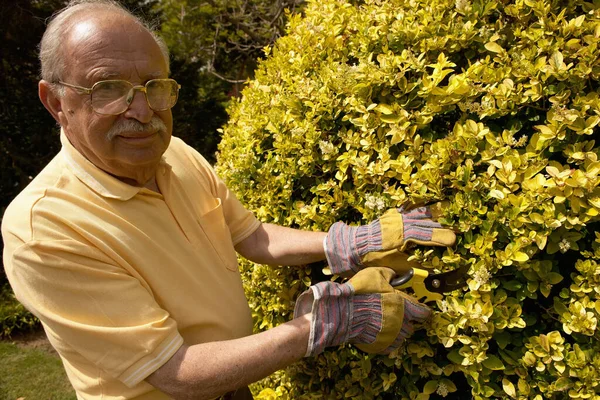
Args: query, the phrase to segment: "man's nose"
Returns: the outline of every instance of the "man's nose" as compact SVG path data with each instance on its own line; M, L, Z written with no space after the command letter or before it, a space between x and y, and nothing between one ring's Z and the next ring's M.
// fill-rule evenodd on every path
M124 116L127 118L132 118L137 120L142 123L149 123L154 113L154 112L149 106L147 101L146 94L141 90L134 90L133 97L128 109L125 111Z

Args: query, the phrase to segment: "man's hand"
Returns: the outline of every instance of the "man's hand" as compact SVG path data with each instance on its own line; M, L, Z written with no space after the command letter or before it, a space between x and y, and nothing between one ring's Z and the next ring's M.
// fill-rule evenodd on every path
M343 275L355 273L366 267L382 266L389 267L400 273L406 272L413 267L420 267L415 263L407 262L408 255L403 252L409 244L415 244L442 246L451 246L456 242L456 237L453 231L444 227L436 221L442 212L442 203L438 203L431 206L421 207L408 211L397 209L389 210L377 220L370 224L358 227L352 227L340 222L335 223L330 229L325 240L325 251L331 272L339 275Z
M399 347L402 342L414 333L414 325L423 323L432 314L430 309L404 293L394 289L389 282L396 273L388 268L370 268L359 272L346 283L322 282L312 286L298 298L295 309L294 318L300 317L312 311L310 336L306 356L313 356L323 352L326 347L339 345L345 343L352 343L365 352L383 354L387 354Z

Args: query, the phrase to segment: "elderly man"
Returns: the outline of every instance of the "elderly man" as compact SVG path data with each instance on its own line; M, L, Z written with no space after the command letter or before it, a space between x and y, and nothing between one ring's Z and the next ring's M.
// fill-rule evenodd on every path
M429 309L389 286L394 271L383 266L407 267L406 255L398 251L410 242L445 246L454 243L454 235L431 220L436 213L428 208L407 212L392 211L370 225L356 228L336 222L328 233L299 231L260 222L238 202L203 157L172 135L172 109L177 99L179 85L169 77L168 52L163 42L136 17L111 0L74 1L51 20L40 46L42 78L39 84L39 98L61 127L62 150L7 209L1 229L5 243L4 266L17 298L40 319L49 339L62 358L67 374L80 399L169 399L251 398L247 385L306 356L317 355L327 347L351 342L367 352L388 353L397 348L430 313ZM252 323L237 264L236 252L255 262L278 265L301 265L326 259L335 274L353 276L347 283L322 282L312 287L298 299L294 320L267 331L252 335Z

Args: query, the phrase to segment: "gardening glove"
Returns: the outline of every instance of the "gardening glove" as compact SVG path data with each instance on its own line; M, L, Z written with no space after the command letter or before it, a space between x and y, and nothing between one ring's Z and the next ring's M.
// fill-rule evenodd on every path
M312 356L322 353L326 347L339 345L345 343L353 343L360 349L369 353L388 354L399 347L403 341L412 335L416 324L421 324L431 316L431 310L426 306L419 303L412 297L392 287L389 283L396 273L390 268L369 268L359 272L347 282L341 284L329 281L317 283L301 294L296 303L294 314L294 319L312 311L309 341L306 356Z
M433 205L421 207L408 211L399 208L389 210L378 219L367 225L354 227L338 222L332 225L324 241L325 251L330 270L333 274L344 275L355 273L366 267L383 266L390 267L400 274L404 273L415 267L419 267L418 263L408 262L408 255L403 252L410 243L437 246L452 246L455 242L456 236L452 230L443 227L436 221L442 213L443 203L437 203Z

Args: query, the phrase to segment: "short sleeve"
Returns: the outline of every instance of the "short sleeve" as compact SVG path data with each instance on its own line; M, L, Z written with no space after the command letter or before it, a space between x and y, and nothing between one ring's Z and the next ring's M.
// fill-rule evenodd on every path
M125 270L115 265L99 250L73 240L51 240L47 241L32 241L17 247L9 259L10 282L18 299L42 321L47 329L60 339L68 360L68 354L77 354L129 387L135 386L170 359L183 343L175 322L157 302L150 291L139 278L131 275Z

